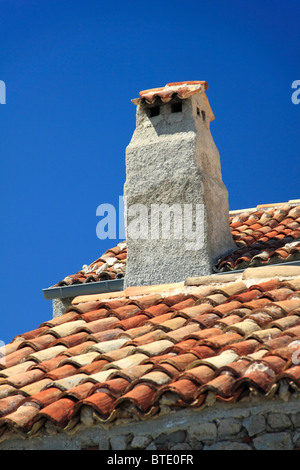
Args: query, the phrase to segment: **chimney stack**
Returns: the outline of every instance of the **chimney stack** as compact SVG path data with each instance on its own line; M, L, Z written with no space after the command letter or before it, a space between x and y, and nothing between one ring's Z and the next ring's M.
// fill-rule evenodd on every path
M215 262L220 257L236 248L230 232L229 219L228 192L222 180L219 153L210 132L210 123L214 117L206 95L207 83L202 81L170 83L164 87L141 91L138 98L131 101L137 106L136 115L136 128L126 151L126 180L124 188L126 239L127 243L127 263L125 281L125 286L150 285L181 282L187 277L211 274Z

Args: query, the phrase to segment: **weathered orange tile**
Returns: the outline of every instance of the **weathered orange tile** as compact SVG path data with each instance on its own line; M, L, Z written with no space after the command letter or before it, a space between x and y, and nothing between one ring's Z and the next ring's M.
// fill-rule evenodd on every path
M145 384L138 384L131 390L123 395L123 397L119 398L116 403L116 406L118 406L126 401L132 402L134 404L143 412L146 412L150 407L152 403L152 400L155 394L155 388Z
M61 398L57 401L55 401L41 410L40 415L41 417L49 419L57 425L62 427L68 423L72 418L74 414L75 408L75 403L72 399L66 398Z
M226 374L221 374L217 377L216 377L200 387L198 393L201 394L208 392L213 392L217 395L224 397L228 397L232 395L233 387L235 383L235 379L233 376Z
M17 388L21 388L34 382L41 380L44 376L45 375L43 371L39 369L33 369L22 373L14 375L7 380L8 383L13 386Z
M36 403L41 408L45 407L49 405L60 398L63 392L59 389L55 387L50 387L32 396L28 399L27 398L26 403Z
M23 395L19 394L15 395L14 395L4 398L3 397L0 401L0 417L4 416L15 411L24 401L25 399Z
M162 391L171 391L177 394L180 398L180 399L186 403L191 403L195 397L196 393L198 389L198 385L193 381L187 378L181 378L175 382L173 382L163 387Z
M197 359L196 355L192 353L186 353L184 354L179 354L178 356L174 356L161 361L162 364L167 363L175 367L178 371L182 371L186 369L188 365Z
M113 396L108 393L104 392L96 392L83 400L83 405L87 405L90 406L96 410L101 416L101 417L106 418L111 412L116 401L116 400Z
M96 385L98 386L94 387L94 390L99 393L106 390L114 397L116 398L123 394L125 392L128 387L130 383L128 379L122 378L114 378L109 380L108 380L102 384L98 384Z
M26 431L28 431L34 423L35 419L39 413L39 408L36 404L32 403L32 405L21 405L17 410L13 412L8 414L0 419L0 425L5 423L9 425L12 429L14 428Z
M18 364L19 362L23 360L32 353L36 352L35 351L32 347L24 347L2 358L0 358L0 366L7 368L11 367Z

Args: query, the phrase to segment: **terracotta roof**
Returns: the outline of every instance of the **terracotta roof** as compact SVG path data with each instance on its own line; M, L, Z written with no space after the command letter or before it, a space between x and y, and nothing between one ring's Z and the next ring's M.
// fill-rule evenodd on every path
M149 105L165 103L169 103L171 100L178 99L182 100L190 98L193 94L202 93L202 95L208 108L210 116L210 121L214 120L214 115L209 104L205 91L208 89L208 85L206 81L183 81L181 82L174 82L166 84L164 87L159 87L141 91L139 93L139 97L132 100L133 104L138 105Z
M245 400L253 393L269 398L277 394L282 380L288 385L288 394L300 389L300 366L293 362L293 354L300 348L300 268L285 268L286 276L251 283L245 274L233 282L218 283L224 276L213 275L208 285L190 286L181 284L132 288L113 294L74 298L72 306L61 316L42 323L37 329L18 336L9 344L1 348L0 395L0 440L16 435L32 436L50 433L55 429L72 432L79 426L149 417L183 407L201 409L215 400L230 403ZM267 271L267 275L274 274L275 267L254 269ZM290 278L290 274L297 272L299 277Z
M233 237L238 249L217 261L216 266L217 271L227 271L243 269L250 266L261 266L278 263L300 260L300 201L295 200L285 203L256 206L255 208L229 212L229 222ZM106 251L102 256L88 266L86 265L78 272L63 279L55 286L64 286L120 278L124 277L126 268L126 259L127 253L126 242L122 242L115 247Z
M66 276L66 277L54 286L64 286L108 280L114 279L123 278L125 274L127 253L126 242L120 242L117 246L106 251L101 257L94 261L89 265L84 265L81 270L74 274Z
M300 208L299 201L292 202L265 206L261 205L254 209L246 210L238 212L230 213L230 225L233 238L239 248L233 252L219 260L216 267L219 271L225 271L239 269L243 269L249 266L260 266L284 262L300 260Z

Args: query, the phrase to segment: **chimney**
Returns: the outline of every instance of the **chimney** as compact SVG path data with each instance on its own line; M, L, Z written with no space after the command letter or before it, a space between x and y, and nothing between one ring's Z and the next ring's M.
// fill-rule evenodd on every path
M125 281L125 286L150 285L181 282L187 277L211 274L216 260L236 247L231 235L229 224L228 192L222 180L219 153L210 132L210 123L214 117L206 95L207 83L203 81L169 83L164 87L141 91L138 98L131 101L136 105L136 128L126 151L126 180L124 188L126 238L127 242L127 263Z

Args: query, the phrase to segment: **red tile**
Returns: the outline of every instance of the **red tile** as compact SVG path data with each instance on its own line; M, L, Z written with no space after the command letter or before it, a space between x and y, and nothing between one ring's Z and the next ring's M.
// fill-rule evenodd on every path
M243 376L251 363L248 359L239 359L227 365L220 368L219 372L227 371L231 373L233 377L234 376L238 378Z
M58 368L59 365L65 357L63 356L56 356L55 358L45 361L44 361L40 363L36 366L35 367L41 370L46 373L51 371L54 369Z
M188 340L181 341L175 345L174 344L173 351L179 354L182 353L190 351L197 342L197 340L195 339L186 339Z
M209 328L213 326L216 322L216 321L220 319L221 318L217 315L212 313L209 313L205 314L205 313L201 315L196 317L193 317L192 321L195 322L199 323L200 327L203 328Z
M95 390L95 392L103 392L108 393L109 391L109 394L116 398L118 397L125 392L128 387L130 383L129 381L123 378L113 378L115 379L108 380L101 384L97 384Z
M195 383L199 385L202 385L212 380L215 374L214 370L210 367L205 365L201 365L196 367L195 367L188 370L184 372L181 376L182 379L190 379Z
M268 355L262 359L262 363L267 365L270 368L277 374L280 374L283 370L285 367L287 362L285 360L278 356L274 355Z
M123 329L124 330L135 328L144 324L149 319L147 315L139 314L132 317L121 321L114 324L114 327Z
M38 351L44 349L53 345L56 341L56 340L53 335L47 334L46 334L37 338L25 341L26 342L22 343L22 347L27 346L31 347L36 351Z
M230 302L220 305L219 305L215 307L211 310L212 312L222 316L228 313L234 311L232 310L237 309L243 305L240 302L236 301L230 301Z
M13 387L20 388L25 387L25 386L38 381L44 378L45 375L43 371L39 369L32 369L22 373L16 374L12 376L7 379L7 383L13 386Z
M152 403L153 398L155 394L155 389L145 384L139 384L116 401L116 406L118 406L126 401L131 402L138 407L141 411L145 413L150 407Z
M75 356L81 354L83 354L89 346L93 346L95 343L95 342L91 340L92 341L87 341L83 343L77 345L73 347L69 348L65 351L61 357L61 359L65 358L63 356Z
M29 332L22 334L21 337L22 339L27 340L33 339L37 337L41 334L48 330L48 327L46 326L42 326L38 328ZM15 337L13 341L17 338L19 337Z
M74 414L75 408L75 403L72 399L66 398L62 398L52 403L41 410L40 416L49 419L57 425L62 427L66 425L72 418Z
M168 363L161 361L158 364L154 365L151 371L162 371L172 379L175 378L178 374L178 369L172 365Z
M215 351L213 348L203 345L195 345L194 347L190 349L190 352L195 355L196 355L198 359L203 359L214 356L215 355Z
M95 321L107 317L107 309L105 308L100 308L102 309L93 310L83 314L79 317L87 322Z
M279 301L284 300L293 292L292 290L287 288L282 287L278 289L269 290L269 291L264 293L263 296L263 297L268 298L273 301Z
M56 340L56 344L60 344L64 345L68 348L71 348L80 344L84 342L88 337L88 333L84 332L80 332L80 333L73 334L63 338Z
M56 401L61 397L63 392L57 388L55 387L50 387L26 399L26 402L33 402L37 404L42 408L47 406Z
M34 423L36 418L39 413L39 409L36 404L32 403L32 405L22 405L18 407L16 411L8 414L0 419L0 425L7 423L10 428L20 430L27 432L31 428Z
M222 374L203 385L201 386L198 392L200 395L209 391L213 392L217 395L219 395L222 397L229 397L232 393L233 386L235 382L235 378L230 375L226 374Z
M0 417L4 416L16 410L25 400L24 396L17 394L19 395L8 396L10 397L2 398L0 401Z
M173 356L162 361L161 360L162 363L167 362L173 366L179 371L181 371L185 370L188 365L193 362L197 359L196 355L192 353L187 353L185 354L180 354L176 356Z
M297 298L293 299L289 299L282 301L276 302L276 305L280 307L283 311L286 314L300 307L300 298Z
M146 313L149 314L154 317L162 315L166 313L170 310L170 307L167 305L163 303L161 303L156 305L155 305L146 309L145 310Z
M98 342L100 342L112 340L116 338L121 334L125 331L124 330L119 328L115 328L116 322L113 326L112 324L112 329L104 330L106 331L101 331L97 333L95 333L89 336L89 339L94 340Z
M132 341L128 344L134 343L133 344L137 346L148 344L154 341L161 339L163 339L165 333L162 330L158 329L136 338L135 338L133 342Z
M94 388L94 383L90 382L85 382L63 393L63 397L72 398L79 401L79 400L83 400L89 396Z
M8 368L18 364L20 361L25 359L25 358L36 351L33 348L29 347L24 347L0 359L0 366L5 366L3 367Z
M170 319L175 315L177 315L172 311L165 314L154 317L155 318L148 319L147 324L154 325L159 325Z
M43 328L43 331L47 331L47 327L51 328L68 322L71 321L78 319L78 312L76 311L71 310L64 314L54 318L41 324L39 328ZM31 337L39 336L36 333L35 335L31 335ZM37 332L37 330L34 331ZM26 338L29 339L31 338Z
M199 342L200 340L204 340L208 339L212 337L215 337L222 334L222 330L220 328L216 328L212 327L214 328L207 328L194 333L191 335L193 339L195 339Z
M237 353L240 356L246 356L253 353L259 346L260 344L257 340L253 339L249 339L247 340L228 345L223 348L222 351L230 349Z
M74 375L75 374L76 374L78 369L73 365L69 364L67 364L53 370L49 373L44 376L53 380L57 380Z
M296 366L292 366L284 371L282 374L277 377L277 381L279 381L285 378L290 379L290 380L295 382L298 384L300 384L300 365L294 365Z
M275 374L271 374L266 372L260 371L254 371L252 372L247 374L236 382L236 386L240 385L240 386L244 385L243 386L247 385L249 387L251 386L257 389L259 389L263 392L267 392L275 376Z
M256 289L251 289L253 290L247 290L247 291L237 295L232 296L228 301L236 300L243 303L246 302L248 302L252 300L257 298L261 293L261 291Z
M152 295L148 295L141 298L135 299L130 301L129 304L137 305L140 309L141 310L145 310L150 307L152 306L161 300L161 296L156 294Z
M183 301L176 304L172 306L174 310L175 310L179 311L192 306L195 304L195 299L193 298L189 298L184 300Z
M229 332L227 333L211 337L204 340L203 341L203 345L205 341L205 344L208 346L215 349L219 349L225 347L223 346L231 345L238 342L242 340L243 336L237 333L233 332Z
M217 325L215 326L221 326L221 328L225 328L233 324L237 323L242 320L243 317L236 315L232 313L232 314L229 315L224 317L225 318L218 318L218 319L215 324Z
M259 298L261 299L256 299L245 303L245 304L242 305L245 307L250 308L254 310L255 309L263 308L271 303L269 299L265 298Z
M129 302L128 299L114 299L116 300L111 300L104 302L100 302L100 303L99 307L104 308L106 308L108 311L116 309L122 307L126 306L128 303Z
M257 323L260 327L264 328L266 327L272 322L273 318L265 312L259 311L257 312L255 314L255 312L248 315L244 318L251 319Z
M110 317L94 321L86 324L86 326L81 328L83 330L91 334L93 334L104 331L108 329L112 328L113 324L114 324L120 320L120 317L111 316Z
M176 356L177 355L172 352L168 352L168 353L150 357L146 359L142 362L142 365L149 365L151 364L155 366L159 364L163 361L164 361Z
M289 335L296 338L300 337L300 326L295 326L290 328L289 328L284 331L285 334L288 335Z
M277 348L281 348L286 346L291 343L292 339L292 337L284 332L284 334L282 334L268 341L265 341L263 345L263 346L265 349L269 349L270 351L275 350L277 350Z
M120 320L124 320L131 317L132 316L140 311L139 307L138 307L134 305L127 305L125 306L113 309L110 313L110 314L113 313L113 315L117 317Z
M195 383L195 382L189 379L188 379L183 378L169 384L161 389L161 393L163 391L171 391L177 393L181 399L182 400L186 403L191 403L193 400L198 389L198 387Z
M88 365L84 366L77 370L77 373L84 373L88 375L92 375L99 372L103 369L103 367L109 363L109 361L104 359L100 359L100 360L95 361Z

